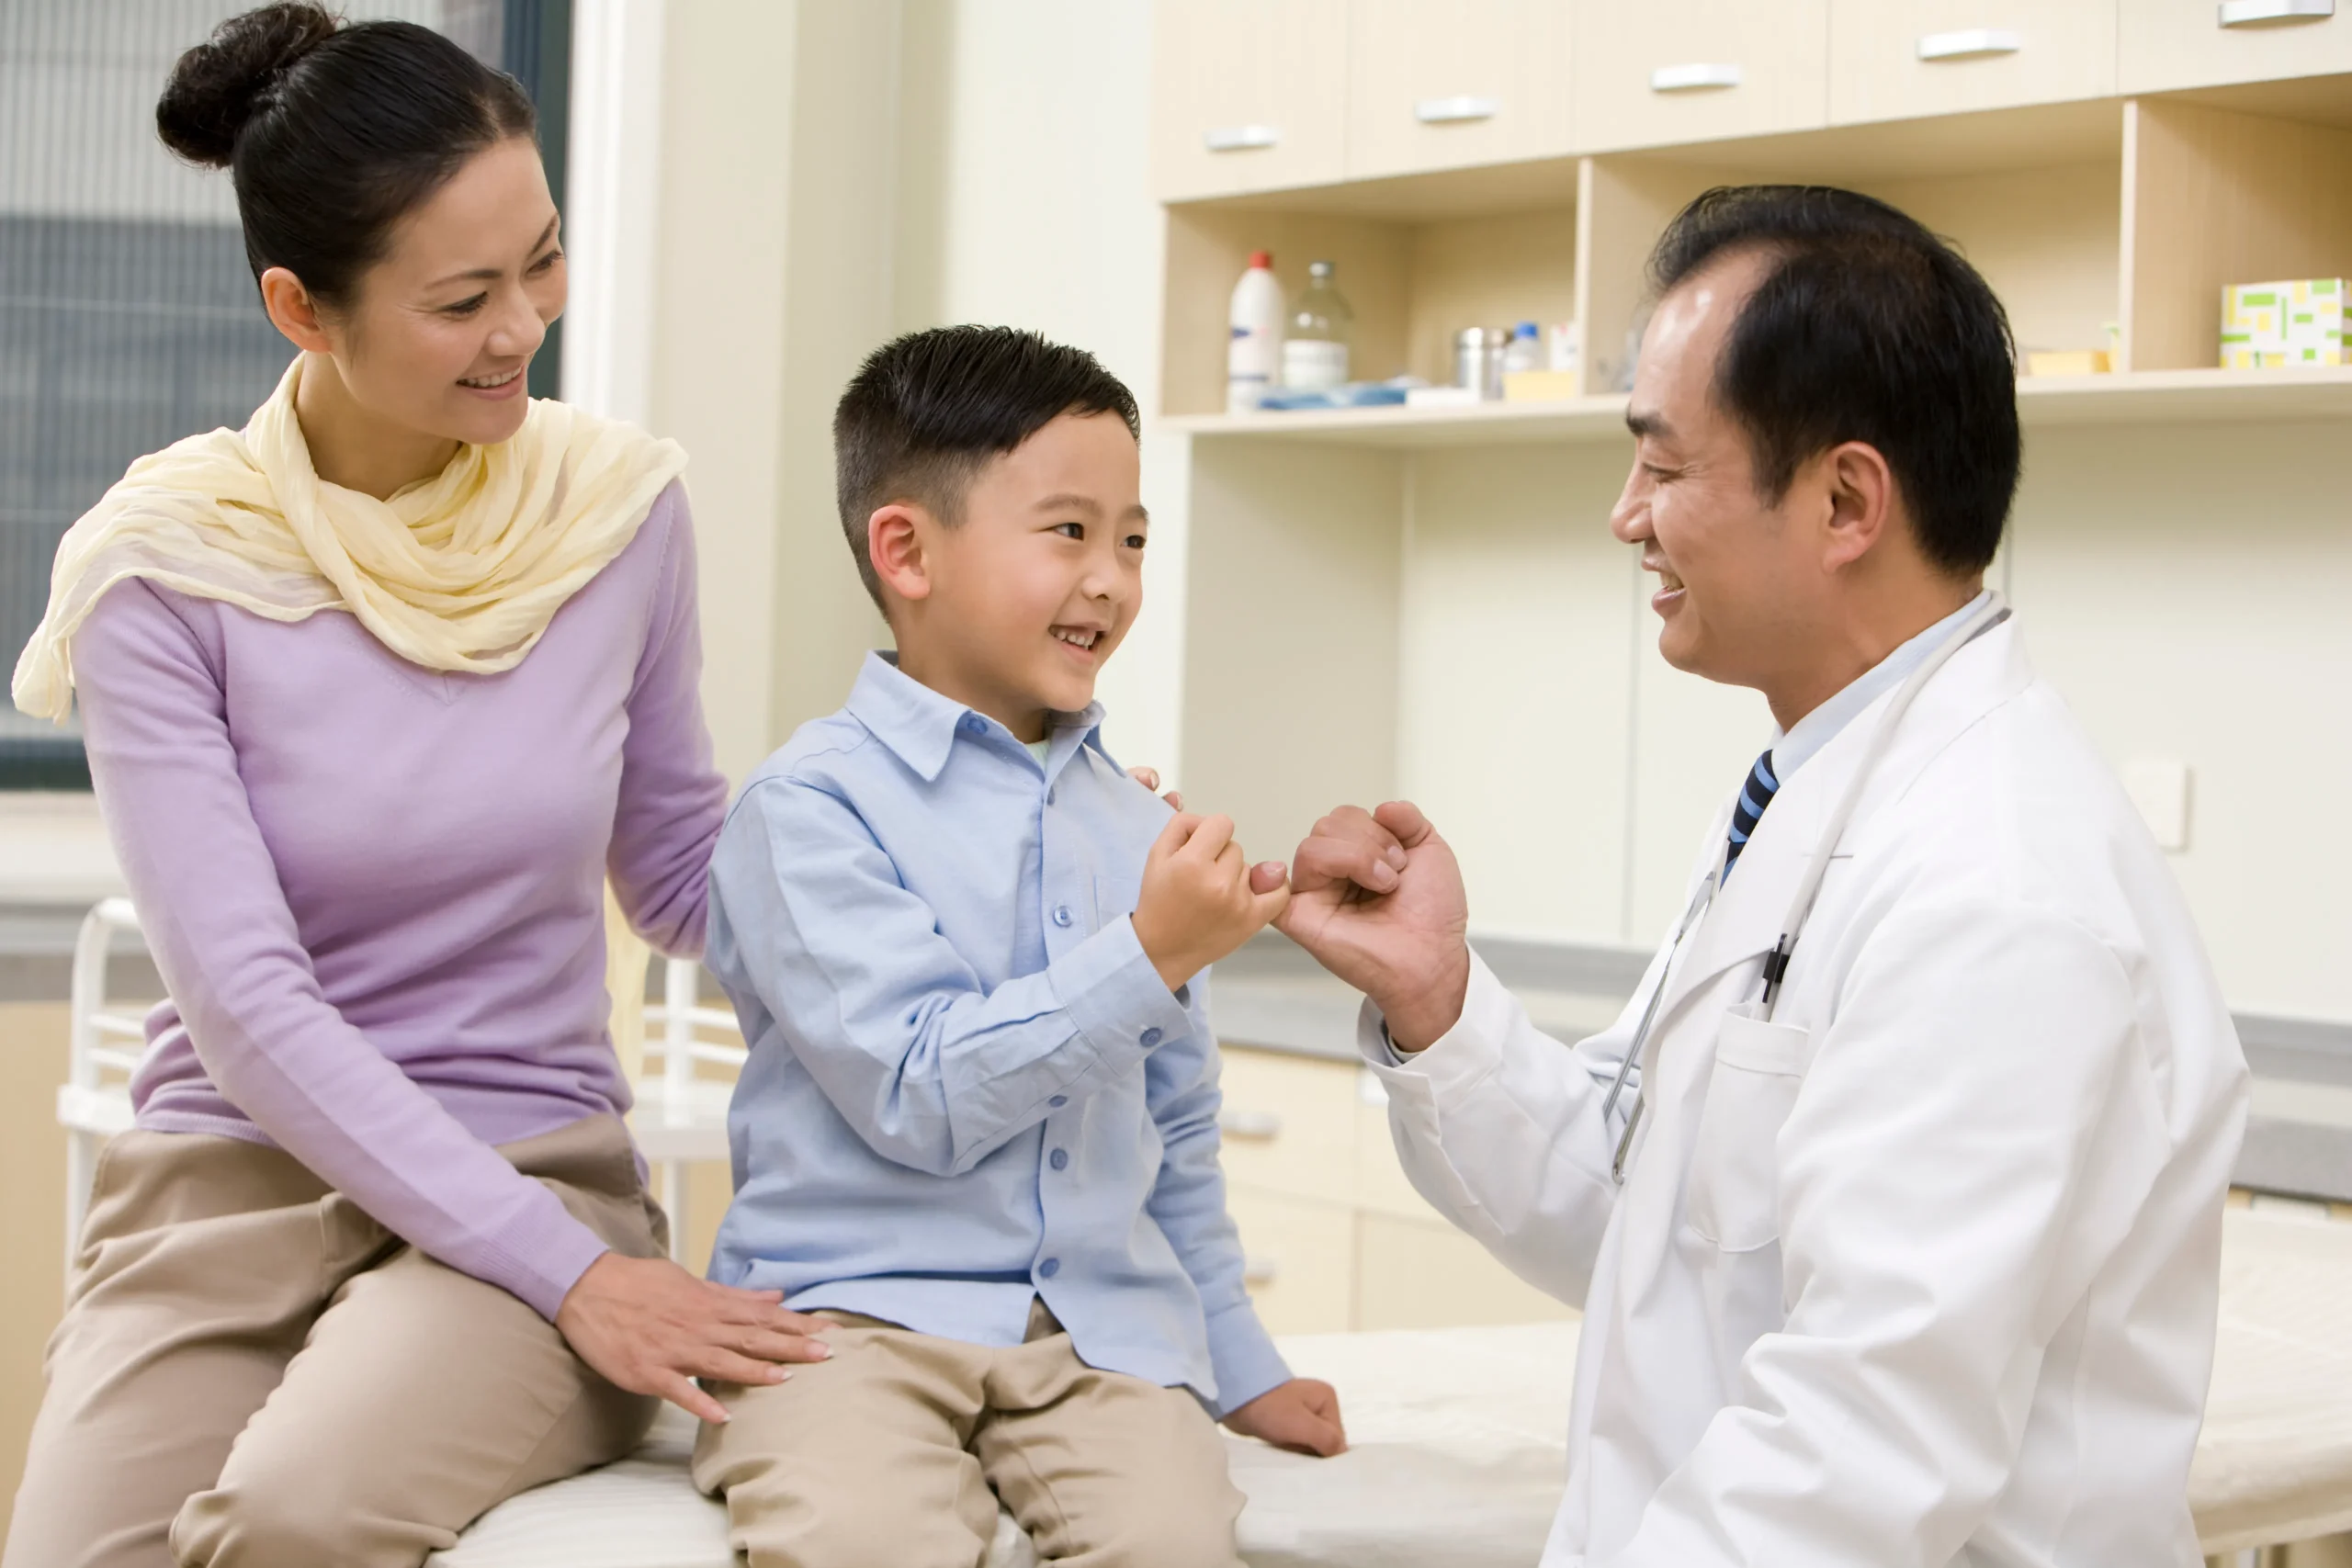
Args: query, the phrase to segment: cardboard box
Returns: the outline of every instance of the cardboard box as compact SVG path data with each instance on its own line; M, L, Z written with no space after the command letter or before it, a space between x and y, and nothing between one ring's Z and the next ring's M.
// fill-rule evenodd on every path
M2079 376L2108 373L2110 368L2109 355L2104 350L2033 350L2027 353L2027 374L2033 377Z
M2336 277L2227 286L2223 288L2220 364L2225 368L2268 368L2312 366L2341 366L2352 362L2346 352L2346 282Z

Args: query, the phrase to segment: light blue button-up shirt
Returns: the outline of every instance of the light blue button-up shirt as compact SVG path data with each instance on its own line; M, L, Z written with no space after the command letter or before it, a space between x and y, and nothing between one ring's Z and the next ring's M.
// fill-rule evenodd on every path
M784 1291L789 1307L861 1313L928 1334L1001 1347L1022 1342L1033 1297L1044 1299L1088 1364L1193 1391L1221 1415L1290 1376L1250 1304L1219 1167L1217 1057L1203 976L1172 996L1142 949L1130 922L1147 855L1170 810L1101 750L1099 706L1060 719L1043 763L1002 726L922 685L878 654L869 658L842 712L805 726L750 779L729 814L713 862L708 964L735 1004L751 1051L729 1114L736 1198L721 1226L710 1273L722 1282Z

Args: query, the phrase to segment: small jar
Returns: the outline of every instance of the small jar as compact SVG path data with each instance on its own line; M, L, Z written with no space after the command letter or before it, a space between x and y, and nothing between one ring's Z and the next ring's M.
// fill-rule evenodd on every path
M1500 400L1503 396L1503 380L1510 333L1498 328L1476 327L1462 329L1456 338L1455 385L1476 389L1481 400Z

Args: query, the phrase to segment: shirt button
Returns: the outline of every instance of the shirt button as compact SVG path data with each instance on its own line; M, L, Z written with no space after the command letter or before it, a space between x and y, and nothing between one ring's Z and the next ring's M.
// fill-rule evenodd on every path
M1071 908L1066 905L1057 905L1053 908L1051 918L1057 927L1067 928L1072 925L1074 917Z
M1058 1273L1060 1264L1057 1258L1046 1258L1039 1266L1039 1272L1042 1278L1052 1279Z
M967 733L977 736L986 732L987 721L977 714L967 714L960 723Z
M1066 1169L1069 1162L1069 1158L1067 1149L1057 1149L1051 1152L1050 1164L1054 1170L1058 1171Z
M1140 1037L1140 1043L1147 1048L1154 1047L1163 1039L1163 1031L1154 1025L1143 1032Z
M1069 1105L1069 1099L1067 1095L1056 1094L1049 1099L1049 1106L1057 1109Z

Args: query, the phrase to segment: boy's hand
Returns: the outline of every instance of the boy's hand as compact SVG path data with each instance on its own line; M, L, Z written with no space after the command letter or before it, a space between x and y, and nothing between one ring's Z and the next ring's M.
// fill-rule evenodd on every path
M1144 950L1172 993L1208 965L1229 954L1283 911L1289 898L1286 868L1275 862L1252 868L1232 839L1233 823L1224 816L1203 818L1179 812L1170 821L1149 851L1133 924Z
M1321 1381L1294 1378L1237 1408L1224 1418L1224 1425L1235 1432L1258 1438L1278 1448L1325 1457L1338 1455L1348 1448L1335 1390Z

